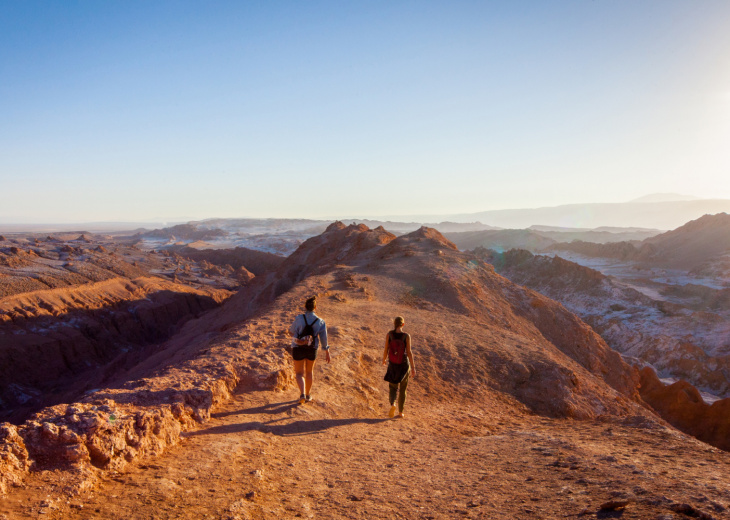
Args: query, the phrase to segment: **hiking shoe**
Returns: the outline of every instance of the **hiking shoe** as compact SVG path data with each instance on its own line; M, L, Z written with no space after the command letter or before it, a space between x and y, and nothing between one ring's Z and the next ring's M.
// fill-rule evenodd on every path
M305 401L307 402L311 402L312 400L312 396L310 395L306 395L305 397Z
M396 406L392 404L388 415L391 419L392 418L395 416L396 410Z
M299 404L304 404L305 402L305 395L303 394L301 394L299 398Z

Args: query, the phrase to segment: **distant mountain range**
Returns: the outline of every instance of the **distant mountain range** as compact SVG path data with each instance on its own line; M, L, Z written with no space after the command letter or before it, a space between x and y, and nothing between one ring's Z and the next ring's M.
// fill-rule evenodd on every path
M634 199L628 202L637 203L664 202L681 201L698 200L702 200L698 197L674 193L654 193Z
M676 228L689 221L694 220L706 214L730 213L730 199L688 199L684 196L669 194L654 194L626 203L606 203L574 204L537 208L497 210L451 215L435 215L401 216L400 220L411 220L423 222L440 222L446 220L454 222L478 222L498 228L523 229L538 226L593 229L601 227L644 228L667 230ZM664 200L674 196L675 200Z
M557 244L551 246L552 251L571 251L589 257L628 260L658 267L680 269L692 272L710 274L715 277L726 277L730 260L730 215L726 213L719 213L715 215L705 215L670 231L647 238L638 244L625 241L613 243L593 243L585 241Z
M690 196L671 193L655 193L622 203L594 203L561 205L548 207L481 211L476 213L385 216L374 218L337 218L316 220L308 219L249 218L241 219L209 219L187 222L206 229L245 230L249 233L271 233L273 229L283 232L301 232L305 230L312 236L321 233L334 219L347 223L363 223L373 228L380 225L395 233L409 233L424 224L445 233L507 229L530 229L541 232L552 231L563 232L600 231L625 233L629 231L644 232L674 229L692 220L696 220L706 214L730 213L730 199L700 199ZM0 232L59 232L64 231L117 232L125 230L153 229L186 222L177 220L166 224L158 222L103 222L64 224L25 224L0 221Z

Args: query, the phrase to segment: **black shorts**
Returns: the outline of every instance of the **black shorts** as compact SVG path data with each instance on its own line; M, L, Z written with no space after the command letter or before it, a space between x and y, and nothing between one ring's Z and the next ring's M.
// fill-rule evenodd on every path
M298 346L293 348L292 349L292 355L294 360L302 360L306 359L308 360L315 361L316 360L318 348L310 346Z

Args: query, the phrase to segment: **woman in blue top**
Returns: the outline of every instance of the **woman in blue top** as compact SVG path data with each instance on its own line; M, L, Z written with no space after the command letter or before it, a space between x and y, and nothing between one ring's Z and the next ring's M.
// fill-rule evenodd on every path
M299 404L312 401L311 392L313 377L313 369L316 362L317 354L320 344L325 352L327 364L331 362L325 321L314 313L316 306L316 296L306 299L305 306L306 312L297 316L289 330L292 337L292 355L296 379L300 392Z

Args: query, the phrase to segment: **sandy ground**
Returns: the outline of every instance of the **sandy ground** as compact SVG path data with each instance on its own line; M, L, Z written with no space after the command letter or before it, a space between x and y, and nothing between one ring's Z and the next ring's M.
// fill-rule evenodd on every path
M511 416L495 421L490 410L466 403L457 404L424 395L415 379L405 419L387 419L386 383L377 390L383 404L372 411L364 408L355 389L336 387L326 381L332 366L320 366L314 402L298 406L295 392L249 391L243 388L200 429L186 433L184 441L163 456L121 473L111 474L87 495L43 500L44 474L30 478L28 485L0 503L0 518L156 519L384 518L425 519L470 518L663 518L728 518L730 455L693 440L670 429L625 424L549 419L536 416ZM621 509L601 508L611 502L628 505Z

